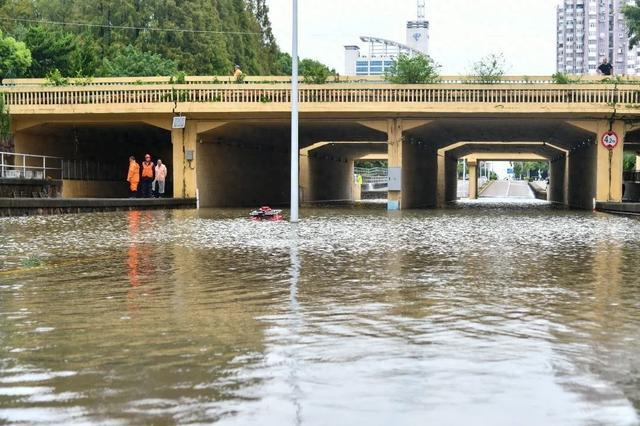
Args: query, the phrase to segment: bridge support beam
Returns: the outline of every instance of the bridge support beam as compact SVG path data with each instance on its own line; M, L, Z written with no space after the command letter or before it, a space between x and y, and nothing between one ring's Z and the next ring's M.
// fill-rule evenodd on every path
M616 132L620 139L620 143L614 150L610 151L603 146L600 142L602 135L609 130L610 125L606 122L600 122L597 141L597 186L596 201L622 202L623 193L623 169L625 126L623 121L615 121L611 127L614 132Z
M188 120L184 129L173 129L171 133L171 139L173 147L173 174L174 198L192 198L196 197L197 182L196 177L196 162L197 126L197 122Z
M394 119L388 121L388 155L390 168L400 168L401 181L400 190L389 190L388 197L388 209L393 210L434 207L437 203L437 183L438 163L435 149L422 141L409 136L405 137L404 132L424 125L427 121Z
M387 135L388 133L388 154L389 158L388 163L388 168L400 168L402 171L403 161L403 133L402 120L399 119L388 120ZM402 207L402 191L392 190L388 190L388 210L400 210ZM404 178L405 172L401 173L402 178L401 187L405 186Z
M623 193L623 160L624 140L626 133L625 123L619 119L611 123L607 120L589 121L569 121L570 124L593 133L595 138L589 146L578 148L569 154L569 181L570 187L568 204L574 207L583 208L591 208L595 202L621 202ZM620 137L620 144L614 149L610 151L601 144L601 137L611 129ZM584 184L584 176L594 176Z

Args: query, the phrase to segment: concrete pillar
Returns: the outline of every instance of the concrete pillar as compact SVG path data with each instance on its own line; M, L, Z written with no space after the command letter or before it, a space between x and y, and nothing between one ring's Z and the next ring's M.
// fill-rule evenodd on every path
M171 135L173 150L173 166L174 198L195 198L197 185L196 176L196 160L197 122L188 120L184 129L173 129ZM186 160L190 156L192 160Z
M457 197L458 181L458 159L447 154L445 150L442 149L438 151L437 163L438 161L437 186L437 206L442 207L447 203L455 201L459 198Z
M569 176L568 167L568 158L565 156L562 157L550 162L549 187L547 188L548 200L552 202L567 205L568 203L568 174Z
M388 120L388 154L389 158L388 163L388 168L397 167L402 167L403 151L403 135L402 119L394 119L392 120ZM388 210L400 210L402 207L402 191L390 191L388 193Z
M616 148L612 150L606 149L601 142L602 135L609 130L610 124L606 121L601 121L598 126L597 143L596 201L601 202L621 202L623 194L623 158L625 131L624 121L615 121L611 129L620 137L620 142Z
M356 202L361 201L362 199L362 185L358 182L356 178L355 177L352 181L352 200Z
M468 164L469 189L469 199L478 199L478 180L477 167L478 163L469 161Z
M446 164L445 153L439 150L437 156L437 190L436 205L439 209L443 207L447 201L446 196L447 183Z
M450 155L445 155L445 202L452 202L458 200L458 159L453 157Z
M299 175L300 197L300 202L309 202L313 200L313 196L312 189L310 171L310 163L309 152L303 149L302 148L299 158Z

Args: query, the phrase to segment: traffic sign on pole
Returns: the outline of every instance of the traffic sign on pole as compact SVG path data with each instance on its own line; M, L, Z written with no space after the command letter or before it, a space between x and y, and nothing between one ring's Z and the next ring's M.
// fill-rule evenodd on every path
M601 140L602 145L606 148L610 150L612 150L616 148L620 141L618 135L614 132L612 131L608 131L603 134Z

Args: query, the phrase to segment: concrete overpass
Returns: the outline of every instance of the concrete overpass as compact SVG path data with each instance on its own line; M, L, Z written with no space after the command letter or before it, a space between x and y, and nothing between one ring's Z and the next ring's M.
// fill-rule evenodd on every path
M550 200L581 208L593 208L593 201L622 201L623 142L611 153L599 143L601 136L611 128L632 147L640 138L640 85L521 83L508 78L504 83L491 85L452 83L428 85L392 85L367 81L300 86L301 194L306 202L350 198L354 158L388 155L390 167L399 168L402 177L399 189L389 192L390 207L407 208L433 207L456 198L456 160L471 154L524 154L542 157L551 161ZM183 85L166 84L166 79L126 79L98 80L85 86L49 87L38 81L13 81L2 87L12 119L16 151L70 158L81 157L121 164L124 178L127 157L133 152L139 156L148 151L163 158L172 171L173 193L175 197L200 197L201 206L253 206L257 204L287 204L289 191L289 120L291 91L286 81L237 85L207 77L192 77ZM121 182L73 182L65 196L112 196L125 186ZM172 129L172 119L176 114L187 117L185 129Z

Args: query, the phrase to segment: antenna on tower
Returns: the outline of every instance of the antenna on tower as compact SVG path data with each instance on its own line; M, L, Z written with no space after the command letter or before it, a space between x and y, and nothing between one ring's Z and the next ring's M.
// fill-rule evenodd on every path
M417 14L418 20L424 20L426 16L426 0L417 0L417 9L418 13Z

